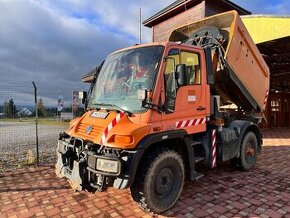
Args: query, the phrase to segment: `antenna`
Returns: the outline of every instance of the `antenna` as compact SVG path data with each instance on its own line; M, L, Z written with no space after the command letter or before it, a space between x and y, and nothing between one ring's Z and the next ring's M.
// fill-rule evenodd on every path
M142 42L142 8L140 8L139 19L139 44L143 43Z
M190 37L189 24L189 19L187 16L187 30L188 34L187 32L188 36L188 37L187 41ZM186 4L187 4L187 0L183 1L186 3L184 5L185 9L185 14L187 10L187 8Z

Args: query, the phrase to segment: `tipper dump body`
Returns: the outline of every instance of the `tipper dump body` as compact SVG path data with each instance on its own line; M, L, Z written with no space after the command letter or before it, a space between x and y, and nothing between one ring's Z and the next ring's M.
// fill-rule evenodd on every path
M214 70L216 83L213 88L216 94L220 95L223 104L235 103L239 107L247 109L253 108L258 111L264 111L269 90L269 82L270 76L269 69L258 49L236 11L231 11L225 13L210 17L200 21L189 24L179 28L172 32L169 41L181 41L186 43L200 45L199 43L203 40L203 37L211 37L213 41L217 38L221 39L219 42L222 46L221 56L224 61L225 70L218 64L214 65ZM212 49L213 63L216 59L216 50ZM211 42L208 42L209 47Z

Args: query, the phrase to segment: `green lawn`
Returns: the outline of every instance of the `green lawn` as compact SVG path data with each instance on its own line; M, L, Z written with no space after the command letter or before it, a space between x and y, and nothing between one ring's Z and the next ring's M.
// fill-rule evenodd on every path
M69 125L69 121L60 121L53 118L39 118L38 121L39 124L42 125L49 125L58 126L60 125L67 126ZM35 118L7 118L3 119L0 119L0 122L14 122L29 123L33 123L35 122Z

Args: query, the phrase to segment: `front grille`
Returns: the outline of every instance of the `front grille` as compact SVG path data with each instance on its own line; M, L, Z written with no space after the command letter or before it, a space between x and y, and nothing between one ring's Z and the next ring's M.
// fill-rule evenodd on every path
M91 132L88 135L86 132L86 128L90 125L88 124L80 123L78 127L77 132L78 133L81 135L85 135L85 136L90 138L93 139L94 139L102 134L103 130L103 128L99 126L93 125L92 128Z

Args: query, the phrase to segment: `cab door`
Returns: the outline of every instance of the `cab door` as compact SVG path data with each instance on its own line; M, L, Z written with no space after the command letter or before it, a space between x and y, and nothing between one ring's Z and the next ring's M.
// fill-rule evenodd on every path
M202 49L192 49L192 50L184 48L173 48L169 50L166 60L166 65L164 74L165 100L165 112L162 116L163 130L184 129L189 133L194 133L201 132L206 130L206 120L210 113L209 94L209 87L206 82L205 61L205 56ZM177 64L185 64L186 72L186 83L181 86L178 82L174 72L175 72Z

